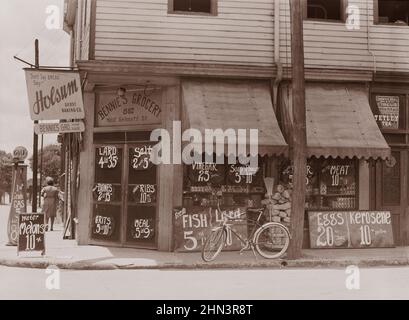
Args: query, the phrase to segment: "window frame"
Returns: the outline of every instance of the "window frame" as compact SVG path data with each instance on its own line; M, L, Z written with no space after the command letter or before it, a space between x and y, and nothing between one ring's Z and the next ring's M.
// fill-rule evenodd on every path
M348 5L348 0L340 0L340 14L341 18L340 20L336 19L328 19L312 18L308 18L308 0L302 0L303 17L305 21L315 21L319 22L338 23L345 23L347 18L346 10Z
M384 26L403 27L409 27L409 23L408 25L397 24L393 23L383 23L379 22L379 0L374 0L373 5L373 24L376 25Z
M174 0L168 0L168 14L190 15L209 16L217 16L218 14L218 0L210 0L210 3L211 7L210 12L200 12L186 11L174 10Z

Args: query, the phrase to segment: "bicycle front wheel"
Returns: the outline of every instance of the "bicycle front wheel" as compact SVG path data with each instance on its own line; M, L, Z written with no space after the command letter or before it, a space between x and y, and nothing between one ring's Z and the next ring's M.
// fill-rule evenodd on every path
M208 236L202 249L202 259L206 262L210 262L214 260L221 251L225 243L225 238L226 236L224 228L220 227L212 230L209 236Z
M257 251L262 257L269 259L273 259L281 257L287 250L289 245L290 239L290 235L287 228L279 223L271 222L265 224L259 228L256 232L254 236L254 244Z

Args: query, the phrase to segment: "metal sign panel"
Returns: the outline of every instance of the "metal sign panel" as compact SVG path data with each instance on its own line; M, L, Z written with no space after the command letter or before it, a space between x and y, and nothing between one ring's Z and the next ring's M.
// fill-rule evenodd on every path
M42 70L32 69L25 69L30 116L32 120L58 120L83 119L85 115L84 111L82 94L80 77L78 72L68 71Z

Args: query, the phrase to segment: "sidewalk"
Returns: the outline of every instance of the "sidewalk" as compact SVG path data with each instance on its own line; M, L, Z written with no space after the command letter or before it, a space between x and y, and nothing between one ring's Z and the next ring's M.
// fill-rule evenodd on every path
M46 257L17 257L17 248L5 246L7 225L8 207L0 205L0 265L13 267L44 268L54 265L62 269L101 270L120 269L187 269L244 268L340 268L350 265L357 265L361 267L409 265L409 247L403 247L387 249L350 249L304 250L302 258L296 261L286 260L267 260L260 257L255 258L251 251L241 255L237 252L222 252L215 262L209 263L203 262L199 253L170 253L146 250L123 248L113 248L98 246L78 246L74 240L62 240L62 229L46 233Z

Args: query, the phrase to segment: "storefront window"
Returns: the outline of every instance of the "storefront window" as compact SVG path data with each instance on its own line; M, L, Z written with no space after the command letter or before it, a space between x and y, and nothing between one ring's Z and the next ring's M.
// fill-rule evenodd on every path
M313 158L308 160L307 165L306 190L306 210L355 210L358 206L357 165L357 161L346 159L319 159ZM280 167L280 179L281 183L291 189L293 174L293 169L289 161L284 161Z
M110 241L120 241L121 212L122 176L122 169L123 149L112 145L105 145L96 148L95 153L95 174L93 192L93 208L92 233L92 238L97 240Z

